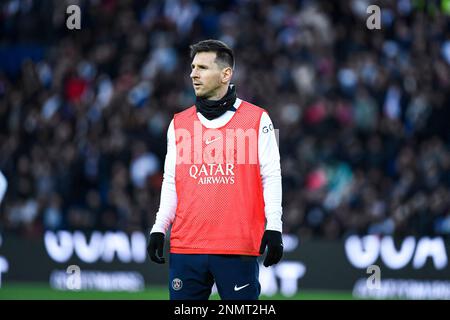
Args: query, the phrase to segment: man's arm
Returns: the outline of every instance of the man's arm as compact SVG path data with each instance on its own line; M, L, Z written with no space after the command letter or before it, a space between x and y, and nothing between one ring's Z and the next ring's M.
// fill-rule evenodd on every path
M258 144L258 156L260 164L260 170L263 188L263 193L265 205L266 230L261 241L260 250L260 254L264 253L266 246L268 247L267 255L264 261L264 266L268 267L279 262L283 254L282 231L282 194L281 173L279 149L277 144L275 132L272 122L268 114L264 112L261 117L260 122L260 128Z
M175 183L176 148L174 123L172 119L167 132L167 152L165 160L163 180L161 192L159 209L156 216L156 220L150 233L159 232L165 234L174 219L177 205L177 196Z
M264 112L261 117L258 145L258 154L260 166L260 170L263 187L265 206L265 214L267 222L266 230L272 230L282 232L282 204L282 189L281 178L280 157L279 150L276 139L275 132L272 122L268 114Z
M159 209L156 215L156 220L150 233L150 239L147 247L147 251L151 260L157 263L165 263L165 260L163 256L164 240L166 232L174 220L177 204L177 197L175 183L176 150L175 133L173 119L169 126L167 134L167 151L164 168L164 172Z

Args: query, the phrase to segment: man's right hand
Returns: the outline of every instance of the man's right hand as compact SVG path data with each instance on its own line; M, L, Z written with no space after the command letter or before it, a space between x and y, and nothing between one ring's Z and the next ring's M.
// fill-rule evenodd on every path
M155 232L150 234L150 239L147 248L147 252L150 257L151 260L159 264L164 264L165 262L165 258L163 257L164 241L165 235L159 232Z

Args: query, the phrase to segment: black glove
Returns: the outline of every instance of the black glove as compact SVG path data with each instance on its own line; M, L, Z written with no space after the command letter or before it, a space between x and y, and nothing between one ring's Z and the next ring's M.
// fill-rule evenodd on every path
M277 263L281 260L283 253L283 249L282 236L281 232L270 230L266 230L262 238L259 254L263 254L267 244L268 248L268 252L264 261L263 266L268 267Z
M165 263L165 259L163 256L164 241L165 235L159 232L155 232L150 234L150 239L147 248L147 252L151 260L159 264L163 264Z

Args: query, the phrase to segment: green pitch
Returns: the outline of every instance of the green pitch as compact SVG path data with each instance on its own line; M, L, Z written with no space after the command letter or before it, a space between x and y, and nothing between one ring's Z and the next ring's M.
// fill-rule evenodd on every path
M97 299L106 300L114 299L127 300L168 300L168 290L163 287L148 287L144 290L139 292L113 292L91 291L82 291L78 292L72 291L60 291L49 288L47 284L34 284L28 283L26 284L4 284L0 289L0 300L11 299L24 299L61 300L75 299L78 300L93 300ZM349 300L354 299L350 292L331 292L300 291L300 293L288 298L279 294L271 297L261 296L261 300L271 299L278 300L286 300L290 299L297 300ZM211 300L219 300L218 294L211 296Z

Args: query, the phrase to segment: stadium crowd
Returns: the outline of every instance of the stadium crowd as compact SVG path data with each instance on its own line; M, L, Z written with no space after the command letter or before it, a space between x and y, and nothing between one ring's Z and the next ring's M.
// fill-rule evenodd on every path
M450 1L375 1L381 8L381 29L369 30L366 26L368 1L283 1L103 0L65 1L8 0L0 2L0 169L9 180L8 190L0 211L0 228L30 237L40 236L44 230L149 230L158 209L166 145L166 130L174 113L192 105L195 99L189 76L190 68L189 45L202 39L217 38L234 48L237 61L234 80L238 96L267 109L278 131L283 182L283 208L284 232L305 237L338 239L349 234L442 235L450 238ZM82 11L81 30L67 30L66 25L66 6L77 3Z

